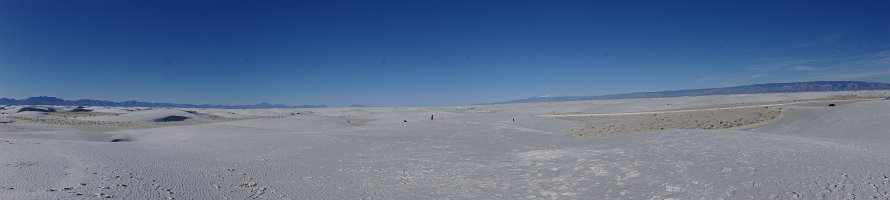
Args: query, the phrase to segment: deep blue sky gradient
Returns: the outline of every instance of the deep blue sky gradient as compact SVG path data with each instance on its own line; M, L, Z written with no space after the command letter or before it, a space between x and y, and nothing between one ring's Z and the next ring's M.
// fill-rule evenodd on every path
M476 1L124 1L0 0L0 97L20 98L44 95L73 99L136 100L160 102L234 104L274 103L344 105L451 105L501 101L543 95L590 95L727 86L756 83L825 80L890 81L890 6L890 1Z

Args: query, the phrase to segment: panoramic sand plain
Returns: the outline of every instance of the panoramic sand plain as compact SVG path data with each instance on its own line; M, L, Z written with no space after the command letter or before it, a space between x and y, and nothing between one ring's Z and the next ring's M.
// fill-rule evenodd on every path
M48 106L1 106L0 114L0 199L462 199L817 199L890 198L890 122L890 103L887 91L755 94L636 99L432 107L391 107L241 110L225 109L80 107Z

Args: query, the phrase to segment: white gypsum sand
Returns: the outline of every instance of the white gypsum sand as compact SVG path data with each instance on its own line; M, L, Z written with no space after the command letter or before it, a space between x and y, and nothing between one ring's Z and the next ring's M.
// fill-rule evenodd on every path
M58 112L15 112L24 106L12 106L0 111L0 191L0 199L254 199L664 199L743 199L752 198L803 199L888 198L890 181L890 131L890 101L873 99L889 95L888 91L725 95L665 98L463 106L459 107L392 107L256 110L86 107L92 112L72 114L73 107L54 107ZM182 121L160 122L155 120L172 116L186 117ZM610 126L621 128L596 132Z

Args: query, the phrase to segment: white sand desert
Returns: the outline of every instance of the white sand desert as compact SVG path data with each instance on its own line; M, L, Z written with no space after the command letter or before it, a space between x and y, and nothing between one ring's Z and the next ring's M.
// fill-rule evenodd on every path
M4 106L0 112L0 199L482 199L890 199L890 103L888 91L728 95L688 97L437 107L399 107L243 110L204 109L86 107L90 112L70 112L74 107L48 106ZM54 108L56 112L18 111L25 107Z

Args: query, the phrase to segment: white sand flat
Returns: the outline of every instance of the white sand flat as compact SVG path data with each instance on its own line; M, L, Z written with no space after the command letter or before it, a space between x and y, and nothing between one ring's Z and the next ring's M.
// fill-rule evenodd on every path
M80 116L57 114L0 114L0 118L13 122L0 124L0 199L254 199L662 199L747 199L751 198L806 199L888 198L890 179L890 122L890 101L866 99L839 101L841 95L888 96L888 91L728 95L642 99L436 107L395 107L245 110L207 109L165 109L95 108L95 112L114 113L114 115ZM656 121L719 121L752 116L765 106L783 110L781 118L757 121L747 127L734 129L690 127ZM547 115L580 114L603 113L595 123L622 123L633 130L576 138L572 129L587 121ZM172 115L190 117L182 122L155 122L151 120ZM838 103L834 108L823 104L826 99ZM651 114L660 114L654 122Z

